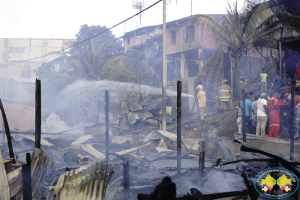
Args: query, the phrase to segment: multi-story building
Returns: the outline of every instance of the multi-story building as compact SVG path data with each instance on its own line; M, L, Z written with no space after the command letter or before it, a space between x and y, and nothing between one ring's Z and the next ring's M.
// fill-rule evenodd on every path
M196 24L192 23L195 16L192 16L166 23L166 43L167 65L167 88L169 89L176 90L176 80L182 80L183 84L183 92L194 96L195 92L195 85L200 84L199 75L203 70L203 65L210 57L216 49L218 45L215 42L215 40L206 26ZM141 51L140 56L142 71L146 74L148 78L151 77L151 73L160 76L162 63L161 57L162 53L162 25L158 25L154 26L145 27L126 33L123 38L125 53L131 49L136 49ZM220 23L223 15L208 15ZM194 98L189 98L188 102L190 110L192 107L194 102ZM213 75L217 77L223 76L223 71L219 70ZM226 75L230 81L230 73L226 74Z
M42 39L4 38L0 38L0 98L4 98L20 102L29 103L34 104L34 87L36 75L33 70L37 69L42 63L44 63L51 61L59 57L61 55L54 53L60 50L70 46L74 40L70 39ZM43 56L52 53L54 54L47 56Z

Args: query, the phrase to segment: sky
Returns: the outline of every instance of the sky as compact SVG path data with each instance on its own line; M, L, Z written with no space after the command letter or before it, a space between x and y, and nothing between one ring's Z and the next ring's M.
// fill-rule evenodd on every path
M79 30L81 25L85 24L90 25L98 25L105 26L109 28L138 12L132 5L134 0L50 0L0 0L0 38L63 38L70 39L75 37ZM228 3L232 4L237 1L239 11L242 7L245 0L167 0L167 22L197 14L225 14ZM163 3L162 1L142 14L142 22L140 25L138 16L111 30L116 37L122 36L126 32L142 27L152 25L157 25L162 23L162 17ZM158 0L144 0L146 8ZM192 11L191 9L192 2Z

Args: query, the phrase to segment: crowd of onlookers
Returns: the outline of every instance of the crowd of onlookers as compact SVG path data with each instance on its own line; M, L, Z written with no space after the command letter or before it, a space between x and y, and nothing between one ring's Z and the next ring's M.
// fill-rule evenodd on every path
M280 127L284 122L284 126L291 128L291 122L291 118L289 122L283 120L282 118L287 118L291 114L290 110L294 109L295 116L293 120L294 122L295 134L295 138L299 138L300 109L300 82L296 81L295 89L294 106L291 105L291 82L289 79L285 81L285 85L283 82L281 77L277 74L273 77L272 82L269 81L268 75L264 69L260 75L261 83L261 93L255 96L253 101L249 100L254 96L254 92L249 92L245 94L245 118L246 124L245 129L246 133L256 134L256 135L272 137L280 137L279 131L282 130ZM237 113L237 117L238 131L242 133L242 123L243 103L241 100ZM297 65L296 78L300 78L300 65ZM268 84L269 83L270 88L268 91ZM283 134L289 134L288 132ZM285 112L281 111L285 110Z

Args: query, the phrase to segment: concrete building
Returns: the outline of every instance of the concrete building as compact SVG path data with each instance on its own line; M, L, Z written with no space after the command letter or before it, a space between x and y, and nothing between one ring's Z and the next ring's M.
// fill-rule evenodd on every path
M20 102L34 104L35 79L36 77L34 70L38 68L42 63L49 62L59 57L60 55L53 52L58 51L62 49L70 46L74 40L70 39L40 39L6 38L0 38L0 86L1 84L0 93L0 98L4 98ZM52 53L54 54L44 57L43 56Z
M194 96L187 99L188 102L185 108L190 111L193 108L195 91L196 85L203 84L209 99L214 99L218 87L221 83L222 78L227 78L231 84L231 68L229 56L224 55L224 59L220 62L217 67L203 70L204 65L211 57L219 46L208 27L202 25L194 24L193 20L196 15L173 21L167 23L166 29L167 39L166 43L167 65L167 89L176 90L176 81L181 80L183 84L183 92ZM161 82L162 60L162 25L145 27L126 33L123 38L125 53L131 49L135 49L140 51L141 68L144 74L148 74L141 80L145 80L153 74L159 74L157 80ZM254 49L251 52L252 65L257 67L252 69L253 75L258 73L260 60L260 55ZM241 70L248 68L247 55L241 59ZM213 18L216 22L221 23L224 15L217 15L207 15ZM245 70L247 76L247 71Z
M167 89L176 90L176 80L182 80L183 84L183 92L190 94L194 96L195 92L195 85L198 84L199 73L203 70L203 65L210 57L217 48L215 41L206 27L192 24L192 22L195 16L192 16L170 22L168 22L166 27L167 29L166 33L167 43L166 47L167 61ZM141 65L143 73L148 74L147 77L151 77L151 74L161 75L161 68L162 62L161 58L162 46L162 25L158 25L152 26L145 27L126 33L123 38L125 53L131 49L136 49L141 51L140 55ZM221 22L223 15L209 15L218 22ZM191 110L194 102L194 98L189 98L188 103L189 110Z

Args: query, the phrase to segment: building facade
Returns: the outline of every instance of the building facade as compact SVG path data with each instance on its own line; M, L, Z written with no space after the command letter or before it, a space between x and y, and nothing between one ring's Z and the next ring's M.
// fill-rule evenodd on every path
M29 103L34 104L34 88L36 76L34 72L35 68L36 69L43 63L49 62L61 56L56 52L62 49L69 47L75 40L71 39L34 39L12 38L0 38L0 86L1 84L0 93L0 98L4 98L20 102ZM54 54L44 57L42 56L53 53Z

